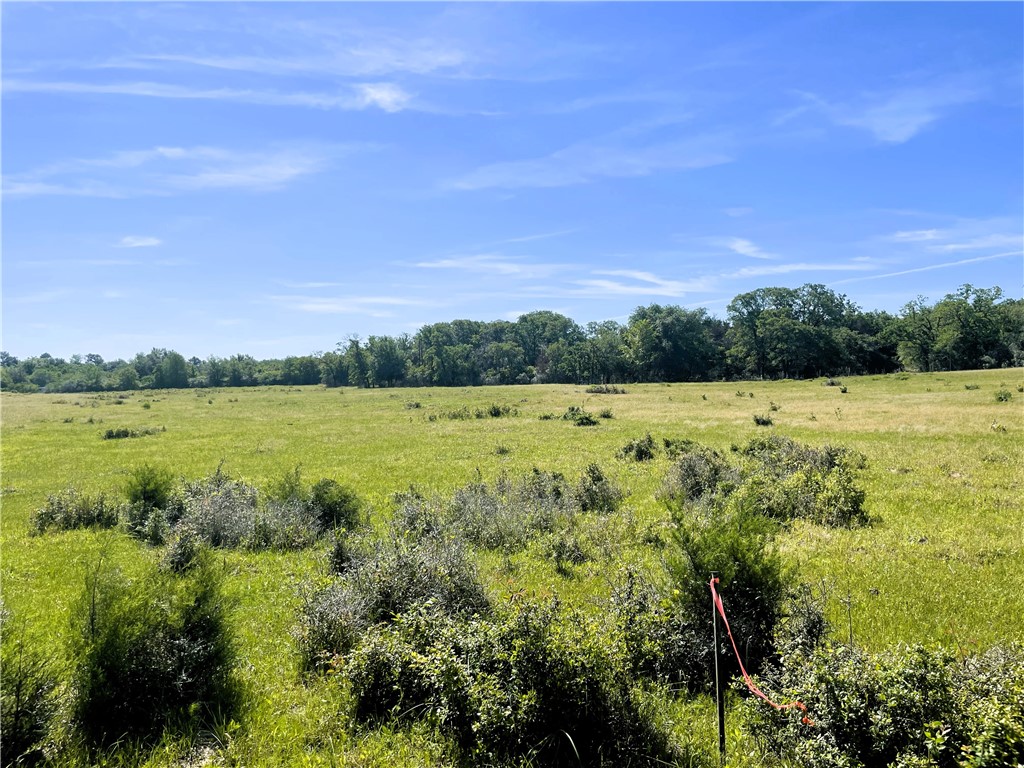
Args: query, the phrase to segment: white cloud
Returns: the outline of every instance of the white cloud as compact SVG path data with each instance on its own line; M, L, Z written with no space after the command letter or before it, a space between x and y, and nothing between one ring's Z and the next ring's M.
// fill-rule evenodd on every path
M150 195L164 195L209 189L239 189L251 191L267 191L277 189L299 178L324 171L340 158L356 151L370 149L369 145L274 145L258 151L249 151L211 147L164 147L116 152L106 156L61 162L4 178L4 197L23 197L47 195L73 195L99 197L128 197ZM133 247L123 240L122 247Z
M697 169L731 162L733 157L724 150L722 138L703 136L644 146L626 146L618 139L580 142L541 158L488 164L446 184L448 188L460 190L475 190L491 188L508 188L561 187L595 182L603 178L623 178L647 176L659 172Z
M549 276L564 267L554 264L534 264L513 260L498 254L486 254L452 256L430 261L417 262L414 266L427 269L449 269L470 272L529 278L540 278Z
M149 247L159 246L163 243L159 238L147 236L125 236L118 242L116 247L128 248Z
M734 237L714 241L716 244L721 245L729 249L738 254L752 258L769 260L779 258L777 255L763 251L761 248L751 241L742 238Z
M918 242L929 241L937 239L941 236L939 230L935 229L928 230L898 231L887 238L895 242Z
M722 275L726 278L743 278L785 274L804 271L865 271L875 269L872 264L862 262L844 263L802 263L796 263L769 265L744 268Z
M1019 257L1024 255L1024 251L1016 250L1007 252L949 262L934 264L888 273L861 277L849 278L831 283L831 285L839 285L848 283L902 276L917 273L978 263L1015 256Z
M929 250L937 252L952 252L1021 246L1024 236L1020 235L993 233L955 242L929 246Z
M831 103L813 94L800 93L810 104L806 108L822 112L835 124L867 130L880 142L896 144L908 141L934 122L956 107L980 100L985 96L985 89L977 86L965 77L936 82L927 86L910 87L866 94L860 99L844 103ZM791 117L807 110L799 108L786 117Z
M322 109L359 110L376 107L388 112L400 111L408 106L411 98L400 86L389 83L370 83L347 86L335 93L315 92L287 92L229 88L199 88L155 82L113 83L108 84L59 81L39 81L12 79L3 82L4 92L57 93L134 96L154 98L194 100L212 100L268 106L299 107Z
M614 278L622 278L626 280L594 279L583 279L572 282L581 288L568 290L567 295L580 297L599 298L609 296L657 296L678 298L693 292L703 292L711 289L714 281L710 278L700 278L682 281L663 278L649 272L632 270L596 270L591 274Z
M748 215L753 212L754 209L750 207L732 207L722 210L726 215L733 218L736 218Z
M387 308L396 307L433 306L432 302L400 297L377 296L337 297L329 297L294 295L271 296L270 299L289 310L315 314L362 314L378 318L391 317L395 314Z

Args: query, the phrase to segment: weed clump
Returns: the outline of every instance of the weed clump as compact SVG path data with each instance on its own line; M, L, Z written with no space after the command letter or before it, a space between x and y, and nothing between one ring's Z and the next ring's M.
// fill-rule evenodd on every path
M638 438L631 440L616 453L617 458L630 460L638 462L651 461L655 455L655 443L649 432L642 438Z
M562 420L571 421L577 426L585 427L598 425L598 423L591 413L587 412L581 406L570 406L562 416Z
M996 392L995 398L997 402L1009 402L1012 398L1012 394L1009 390L1003 389Z
M753 419L755 425L760 426L773 426L773 420L771 416L765 415L760 415L754 414Z
M608 384L600 384L598 385L591 385L586 388L585 392L591 394L627 394L626 390L617 386Z
M31 531L35 534L41 534L51 528L62 531L84 528L112 528L118 524L118 510L117 505L110 503L104 494L93 496L82 493L72 486L63 491L48 496L44 506L34 511L30 518Z

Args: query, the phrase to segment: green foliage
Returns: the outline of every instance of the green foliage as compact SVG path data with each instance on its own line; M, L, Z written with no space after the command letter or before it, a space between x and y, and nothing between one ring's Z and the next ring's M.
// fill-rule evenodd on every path
M357 720L424 719L452 736L468 760L476 764L528 759L532 765L619 765L639 759L659 760L672 757L665 735L658 730L632 690L630 676L620 659L579 615L567 614L555 603L544 605L519 602L493 620L458 621L432 611L429 604L408 613L389 626L372 629L346 658L342 669L351 686Z
M90 744L106 746L123 739L153 741L166 729L179 730L234 713L238 700L233 672L236 650L227 622L228 608L221 590L220 575L208 561L197 565L182 577L160 569L132 582L100 561L87 574L84 590L73 615L72 663L75 695L72 704L72 722Z
M308 594L303 605L295 635L305 668L312 669L321 667L335 655L348 651L363 631L376 624L389 622L419 603L430 601L435 610L452 615L484 614L490 610L490 603L478 577L477 570L463 542L456 537L438 532L403 535L394 531L388 539L368 544L368 551L350 559L337 578L327 586Z
M585 391L590 394L627 394L627 390L621 387L609 384L599 384L597 385L592 385L587 387Z
M983 655L959 661L949 652L917 646L900 646L879 654L869 654L855 648L826 643L815 649L783 655L779 666L768 671L765 692L804 702L813 725L801 724L799 714L789 711L775 711L752 699L747 707L749 725L767 755L793 757L811 768L856 768L880 765L983 766L1010 766L1024 761L1024 651L1019 646L997 647Z
M995 398L997 402L1009 402L1012 398L1012 394L1009 390L1003 389L996 393Z
M650 433L648 433L642 438L636 438L631 440L627 443L617 452L616 456L621 459L627 459L638 462L650 461L654 458L655 452L655 443Z
M739 481L739 471L728 464L719 452L694 443L672 446L678 456L666 475L658 496L670 509L679 510L691 503L712 504L733 491Z
M597 425L597 421L592 414L588 412L579 406L570 406L561 417L563 420L572 421L575 425L584 427Z
M314 515L320 530L325 531L341 528L351 531L360 525L364 508L363 502L354 491L329 478L322 478L312 486L307 503Z
M773 426L773 420L771 416L765 415L760 415L754 414L753 419L755 425L760 426Z
M45 505L32 513L30 522L33 533L40 534L51 528L59 531L93 527L100 528L110 528L116 526L118 521L118 507L109 502L104 494L93 496L84 494L73 487L69 487L59 493L48 495Z
M575 497L581 511L613 512L617 509L623 498L624 494L613 481L606 476L598 465L592 463L586 467L575 489Z
M3 684L0 688L0 730L3 736L3 766L32 766L44 761L43 744L57 710L56 690L57 679L51 664L38 652L26 644L24 628L15 629L11 626L13 619L7 611L0 606L0 663L3 673Z
M174 485L174 479L172 473L165 468L158 467L145 463L131 470L123 491L130 504L138 504L148 509L165 509L168 505Z

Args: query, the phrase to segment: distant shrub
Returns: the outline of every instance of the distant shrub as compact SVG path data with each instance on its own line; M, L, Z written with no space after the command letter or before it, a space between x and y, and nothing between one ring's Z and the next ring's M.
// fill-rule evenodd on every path
M766 415L759 415L755 414L753 417L754 424L758 426L773 426L773 420L770 416Z
M476 418L483 418L490 417L494 418L509 417L513 417L518 416L519 412L517 408L506 404L500 405L496 404L492 404L484 409L476 409L475 414Z
M57 711L55 692L57 680L50 663L40 654L25 644L24 631L12 627L13 618L0 606L0 665L3 671L3 684L0 688L0 731L3 735L3 766L32 766L44 762L43 743Z
M627 394L627 391L623 388L618 387L614 385L604 384L588 386L585 391L591 394Z
M550 420L554 420L558 417L552 413L546 413L540 415L537 419L544 421Z
M598 414L599 418L606 419L610 419L614 418L612 410L607 408L601 410Z
M166 428L159 429L153 428L146 428L135 430L124 427L118 428L108 428L102 435L102 439L106 440L132 438L142 437L158 433L162 431L166 431Z
M494 454L500 456L507 455L511 453L511 449L507 446L503 444L499 444L495 447Z
M82 493L72 486L63 491L48 496L44 506L34 511L30 517L31 530L35 534L40 534L51 528L61 531L92 527L109 528L116 526L118 521L118 507L109 502L104 494L90 496Z
M567 576L571 574L571 566L581 565L593 559L583 539L574 530L563 530L552 536L545 549L545 555L555 563L555 569L560 575Z
M976 384L965 384L964 386L965 390L976 390L980 389L980 385Z
M405 402L405 409L417 409L421 408L421 403L417 401Z
M655 443L649 432L642 438L636 438L631 440L618 451L616 456L621 459L626 459L638 462L649 461L653 459L655 455Z
M823 386L832 387L842 387L842 382L829 377L823 382Z
M579 406L570 406L562 416L563 420L571 421L577 426L595 426L598 422L591 414Z
M89 743L106 746L125 738L152 742L166 729L184 728L215 715L229 717L239 703L233 675L235 644L227 625L227 605L221 593L220 578L209 563L194 567L185 577L157 570L134 582L103 566L102 561L87 574L84 591L73 616L77 633L71 647L75 696L72 705L73 722Z
M996 393L995 397L996 401L1001 402L1009 402L1012 398L1012 394L1009 390L1003 389Z
M772 412L776 412L780 410L780 406L776 403L772 401L769 406L769 411Z

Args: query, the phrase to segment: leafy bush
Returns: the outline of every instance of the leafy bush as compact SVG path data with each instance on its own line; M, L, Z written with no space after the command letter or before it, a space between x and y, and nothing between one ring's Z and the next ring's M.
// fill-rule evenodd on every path
M42 745L57 709L55 695L56 679L48 662L25 643L24 631L12 631L10 614L0 607L0 662L3 672L3 684L0 688L0 732L3 736L3 766L27 766L39 764L44 760Z
M879 765L984 766L1011 766L1024 761L1024 651L1020 646L997 647L985 654L958 661L948 651L901 646L874 655L848 646L825 644L810 652L783 655L779 666L769 670L765 682L766 692L781 691L806 703L813 728L800 723L798 714L775 711L751 700L747 712L751 729L767 754L797 758L811 768L856 768Z
M312 511L319 527L323 531L338 529L352 530L360 526L364 504L355 492L331 479L323 478L313 485L308 500L308 504Z
M575 489L575 497L580 510L585 511L611 512L617 509L623 498L624 494L613 481L606 477L598 465L591 463L584 471Z
M728 464L718 452L697 444L690 443L678 448L678 458L669 469L659 492L659 498L671 508L677 510L690 503L709 504L733 491L739 481L739 472Z
M577 426L595 426L598 422L591 414L579 406L570 406L562 416L563 420L571 421Z
M220 578L208 561L194 567L185 577L163 570L155 570L140 580L130 581L101 562L87 574L85 589L73 617L77 631L71 645L74 685L73 722L89 743L107 746L123 738L150 742L166 729L184 728L220 716L230 716L238 704L237 688L232 673L236 649L227 624L227 606L221 592Z
M135 430L124 427L118 428L108 428L102 435L102 439L106 440L132 438L141 437L156 434L162 431L166 431L166 428L159 429L153 428L146 428Z
M131 470L124 489L125 494L130 504L140 504L149 509L156 508L163 509L167 507L174 485L173 475L166 469L153 466L149 464L144 464Z
M118 507L108 502L104 493L94 497L82 493L72 486L63 491L48 496L44 506L34 511L30 518L31 531L35 534L40 534L51 528L58 530L70 530L89 527L108 528L116 526L118 521Z
M655 453L655 443L649 432L642 438L638 438L631 440L618 451L616 456L621 459L628 459L639 462L648 461L653 460Z
M755 425L762 426L773 426L773 420L770 416L764 415L760 415L754 414L753 419Z
M996 393L995 398L997 402L1009 402L1012 398L1012 393L1008 390L1003 389Z
M663 733L659 732L631 689L630 677L616 655L578 615L565 616L556 602L546 606L518 603L496 620L455 621L422 606L388 626L373 629L347 658L342 668L351 685L357 720L424 719L450 734L473 764L528 759L533 765L588 764L620 764L646 758L657 760L673 756Z
M608 384L601 384L588 386L585 391L591 394L627 394L627 391L623 388Z
M467 616L489 612L490 603L478 577L476 567L460 539L431 533L420 537L399 536L393 533L388 540L376 542L372 550L350 561L339 577L326 587L307 595L295 634L305 667L309 669L322 668L333 656L349 651L362 633L375 624L389 622L416 605L429 601L435 610L446 614Z

